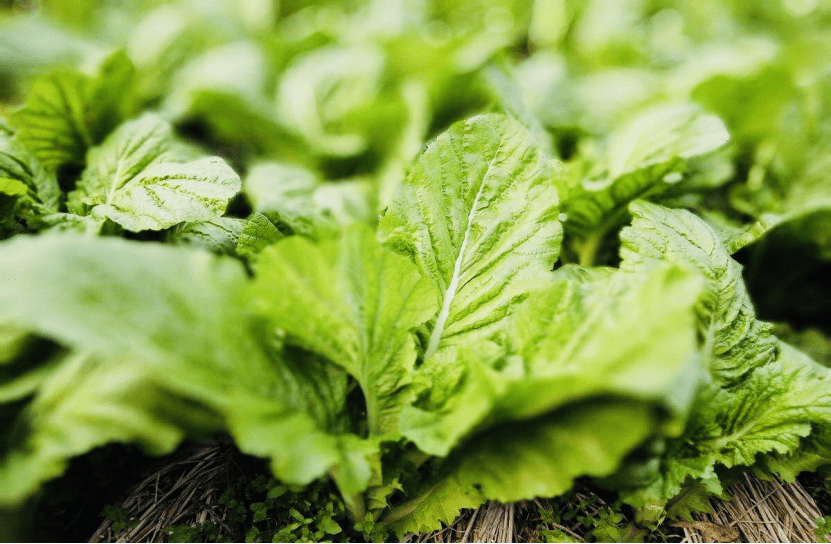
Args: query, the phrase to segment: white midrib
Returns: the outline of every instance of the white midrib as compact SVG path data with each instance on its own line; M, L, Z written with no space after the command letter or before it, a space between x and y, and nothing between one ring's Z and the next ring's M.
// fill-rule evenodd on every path
M425 358L429 357L437 351L449 313L451 304L458 288L461 267L472 226L473 218L475 213L487 179L487 174L483 179L482 183L475 197L470 211L468 216L466 229L454 267L454 271L449 285L446 291L442 307L436 321L435 326L431 334L427 349L425 353Z
M119 181L121 177L121 173L122 169L124 163L122 159L119 159L117 168L110 187L107 197L106 201L106 205L110 205L114 197L117 187Z

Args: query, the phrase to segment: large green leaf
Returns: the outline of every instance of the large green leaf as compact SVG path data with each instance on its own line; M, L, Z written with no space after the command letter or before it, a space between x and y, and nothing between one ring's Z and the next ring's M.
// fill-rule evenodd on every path
M125 123L112 133L102 145L92 149L88 157L88 164L71 199L71 210L81 213L88 211L95 218L112 220L131 231L161 230L183 222L205 221L217 218L223 214L230 199L240 191L241 180L224 161L217 157L201 159L186 163L173 162L176 156L169 125L151 114L146 114L138 119Z
M221 422L214 413L199 405L158 387L149 369L124 358L114 358L103 362L84 354L76 354L61 362L60 366L39 381L35 400L27 406L4 440L13 444L12 449L0 455L0 505L10 506L32 493L42 483L61 474L65 470L68 459L110 442L130 442L139 445L147 452L158 455L171 452L185 436L185 429L196 436L206 432L220 430Z
M210 421L208 428L226 427L243 451L271 458L276 476L299 485L319 476L344 459L338 439L323 432L344 408L345 374L329 372L322 363L307 358L301 372L282 360L275 348L267 345L260 323L250 311L249 283L242 265L234 260L217 258L206 252L173 247L63 234L36 238L18 237L4 244L0 256L0 321L29 330L95 356L76 372L61 368L67 377L54 383L69 393L39 391L21 423L24 438L0 463L0 481L16 480L15 486L3 486L3 503L15 502L34 490L42 481L58 473L70 457L107 441L135 439L157 452L169 450L186 433L205 430L203 425L190 425L185 406L190 406L199 421ZM70 397L65 403L48 399Z
M451 458L414 490L409 501L392 509L382 522L389 525L401 537L408 532L422 533L441 528L442 522L449 522L456 518L462 508L475 508L487 500L497 500L504 503L559 495L570 489L576 477L584 475L603 476L614 471L628 452L655 430L656 417L650 405L633 402L595 400L592 404L572 406L540 419L496 427L476 436L457 450Z
M537 417L570 403L610 395L657 403L682 416L691 403L701 375L693 307L703 287L697 273L673 266L660 266L645 273L618 273L586 283L561 275L549 286L533 292L517 311L511 325L510 334L516 353L505 363L489 368L483 364L484 354L459 348L455 359L445 360L443 355L425 363L425 373L438 365L443 372L435 371L430 374L433 390L453 386L451 366L460 367L466 374L457 388L442 398L433 391L434 406L429 410L412 407L405 409L402 419L402 433L427 453L444 456L476 428ZM676 426L666 431L680 432Z
M721 486L715 471L717 466L753 466L762 454L769 454L771 469L790 473L782 459L797 458L794 464L808 466L822 457L824 431L816 437L810 436L814 429L826 429L831 419L831 396L828 389L829 371L789 346L778 341L771 333L771 326L757 320L742 278L740 265L734 261L716 232L704 221L687 211L670 209L644 202L635 202L630 207L634 217L633 224L622 231L621 268L634 271L661 261L692 264L702 272L707 281L697 312L705 352L714 380L700 391L683 434L668 442L659 464L655 465L652 482L636 490L630 489L623 497L632 504L661 507L687 484L697 482L712 492L720 492ZM803 459L798 452L804 442L810 448Z
M370 433L379 435L396 430L401 408L413 398L412 373L417 353L412 331L435 314L437 307L435 294L431 286L406 259L389 251L376 241L373 233L366 228L352 227L339 240L314 243L301 237L289 237L262 252L257 263L256 291L260 308L286 336L286 341L323 355L349 372L360 384L365 396Z
M545 279L558 257L562 232L557 216L558 197L553 181L557 174L555 165L534 145L532 137L518 121L499 115L483 115L455 124L431 143L413 167L380 223L381 236L390 247L410 257L440 293L441 309L431 326L426 353L429 357L445 346L491 335L528 291Z

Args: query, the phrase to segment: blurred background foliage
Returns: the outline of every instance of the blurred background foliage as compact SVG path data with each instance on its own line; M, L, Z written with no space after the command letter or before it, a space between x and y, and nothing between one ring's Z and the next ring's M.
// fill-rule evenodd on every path
M413 159L428 140L458 119L485 111L507 111L522 121L551 155L564 161L566 180L560 188L561 200L576 192L604 190L638 152L643 163L663 137L659 129L644 129L644 118L661 127L654 108L689 104L722 118L732 138L718 153L688 159L679 172L637 195L695 211L721 231L746 267L746 276L762 318L831 330L831 297L823 295L831 257L831 0L345 0L4 0L0 20L0 130L41 79L67 72L86 76L90 101L112 101L90 124L93 137L148 109L171 121L181 137L227 159L244 179L244 192L228 212L241 218L261 209L265 190L304 196L294 203L322 210L338 223L377 221ZM565 260L615 265L617 226L627 221L625 211L589 228L566 221ZM59 176L63 191L72 189L73 175ZM640 129L639 149L626 143ZM277 180L261 182L264 170Z
M377 221L413 159L429 139L458 119L484 111L507 111L522 121L550 154L563 160L566 177L560 196L602 189L633 159L633 127L640 126L641 160L646 162L662 131L642 129L659 106L691 104L724 120L732 140L718 153L689 159L681 170L637 196L691 209L718 227L747 266L746 275L762 317L831 330L831 297L825 296L831 245L831 0L701 1L660 0L5 0L0 18L0 116L12 115L43 78L69 73L85 76L89 101L111 101L90 123L93 144L120 122L148 109L161 115L192 143L226 158L244 179L244 194L231 207L230 216L246 217L265 197L256 191L304 191L303 204L322 209L339 223ZM589 228L566 221L565 260L615 264L617 227L626 221L625 211ZM249 175L264 163L284 174L274 183L261 183ZM73 176L59 176L62 190L71 190ZM643 144L644 134L651 134L655 142ZM0 129L11 131L0 117Z

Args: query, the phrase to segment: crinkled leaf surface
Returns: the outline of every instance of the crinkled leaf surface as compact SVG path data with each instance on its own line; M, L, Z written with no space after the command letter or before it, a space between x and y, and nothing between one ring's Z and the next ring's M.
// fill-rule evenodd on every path
M222 215L230 199L240 191L241 180L224 161L217 157L205 158L182 164L172 161L172 144L169 125L155 116L149 114L121 126L100 146L91 150L88 158L89 164L82 176L72 200L74 209L79 212L89 207L91 216L101 219L107 218L132 231L164 229L183 222L206 221Z
M257 263L255 288L259 307L286 336L286 341L322 355L348 371L360 383L366 402L370 433L379 435L396 430L400 410L412 397L411 376L417 354L413 330L434 315L437 308L436 297L430 284L407 259L390 251L379 244L370 230L356 226L347 230L340 240L315 243L301 237L288 237L262 252Z
M529 290L545 278L558 258L562 232L557 216L557 191L552 181L557 175L555 165L533 144L533 139L518 121L499 115L483 115L455 124L431 143L412 168L382 220L379 229L387 245L410 257L440 293L440 311L430 326L427 356L434 354L440 347L486 337L494 332L516 304L524 298Z
M694 264L708 281L697 311L706 353L714 380L700 391L683 436L669 441L652 484L625 494L625 500L636 505L661 505L680 491L689 478L702 483L713 493L722 489L714 471L717 464L728 467L753 465L761 454L769 454L773 460L795 454L813 429L825 429L830 420L831 397L828 392L829 371L771 335L771 327L757 320L742 278L740 265L732 260L716 232L702 220L687 211L670 209L637 201L629 207L635 218L632 225L621 231L623 270L636 270L661 260ZM812 456L816 459L817 443L808 438Z
M166 239L173 243L198 247L221 254L234 254L245 223L242 219L226 217L220 217L213 220L183 223L171 229Z
M77 184L77 188L69 196L69 210L78 213L82 213L97 205L111 202L122 188L149 166L163 162L167 159L172 160L171 153L173 138L171 126L160 118L153 114L145 114L137 119L122 124L100 145L90 150L87 157L87 166Z
M708 363L712 372L722 380L734 380L752 369L766 364L776 357L777 340L770 334L771 326L757 320L741 274L742 266L732 258L716 232L702 220L689 212L638 201L629 206L634 218L631 226L621 230L621 269L636 270L662 260L695 265L709 281L699 306L699 317L701 330L707 344Z
M691 482L700 482L712 493L720 493L722 488L714 470L718 466L752 466L760 460L769 469L791 478L799 466L812 470L821 464L830 445L827 429L831 423L831 396L828 385L831 378L828 371L786 344L781 344L779 359L752 371L738 384L726 389L712 384L700 391L683 435L668 442L655 479L649 485L624 493L624 500L638 506L653 504L662 506Z
M683 415L692 400L701 376L695 324L694 307L701 290L701 280L693 271L673 266L661 266L647 272L633 274L621 272L588 282L561 276L549 286L533 292L517 311L511 323L510 336L517 352L499 372L482 364L483 355L460 349L455 359L426 362L426 366L439 365L445 372L431 374L434 389L445 386L449 365L461 366L468 373L457 390L447 395L448 400L428 411L413 407L406 408L402 420L402 433L427 453L444 456L475 428L537 417L573 402L610 395L658 403Z
M254 213L244 222L240 231L235 250L238 255L250 258L256 257L263 249L283 238L287 236L276 226L284 224L278 219L272 220L267 215L260 213Z

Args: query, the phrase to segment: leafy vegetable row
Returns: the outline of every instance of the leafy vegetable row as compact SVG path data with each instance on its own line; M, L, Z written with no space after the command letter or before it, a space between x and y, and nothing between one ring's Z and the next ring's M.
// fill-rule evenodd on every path
M675 516L689 514L710 493L719 493L724 470L739 466L791 476L827 463L831 399L828 370L771 334L771 326L757 320L732 250L741 244L692 213L641 200L660 200L693 159L715 151L729 139L722 121L688 104L652 107L610 141L607 161L585 180L547 154L534 131L509 115L485 114L455 124L430 143L398 187L377 226L345 221L299 168L274 163L251 170L244 182L219 158L206 158L174 138L167 123L147 113L94 135L76 130L37 132L37 86L2 140L4 225L46 233L14 236L0 250L0 399L5 432L0 461L0 506L14 506L64 470L69 459L107 442L136 442L152 453L171 452L182 439L227 431L245 453L270 458L273 474L287 483L306 484L326 475L335 481L360 528L381 524L399 533L427 531L488 500L511 501L562 494L582 475L617 490L648 519L659 519L666 505ZM70 145L87 149L74 189L64 197L56 174L76 152L56 153ZM620 267L589 266L604 237L631 221L620 233ZM255 209L246 220L222 215L242 187ZM215 250L119 239L108 235L160 230L165 241ZM559 262L565 234L584 265ZM44 97L65 96L51 87Z

